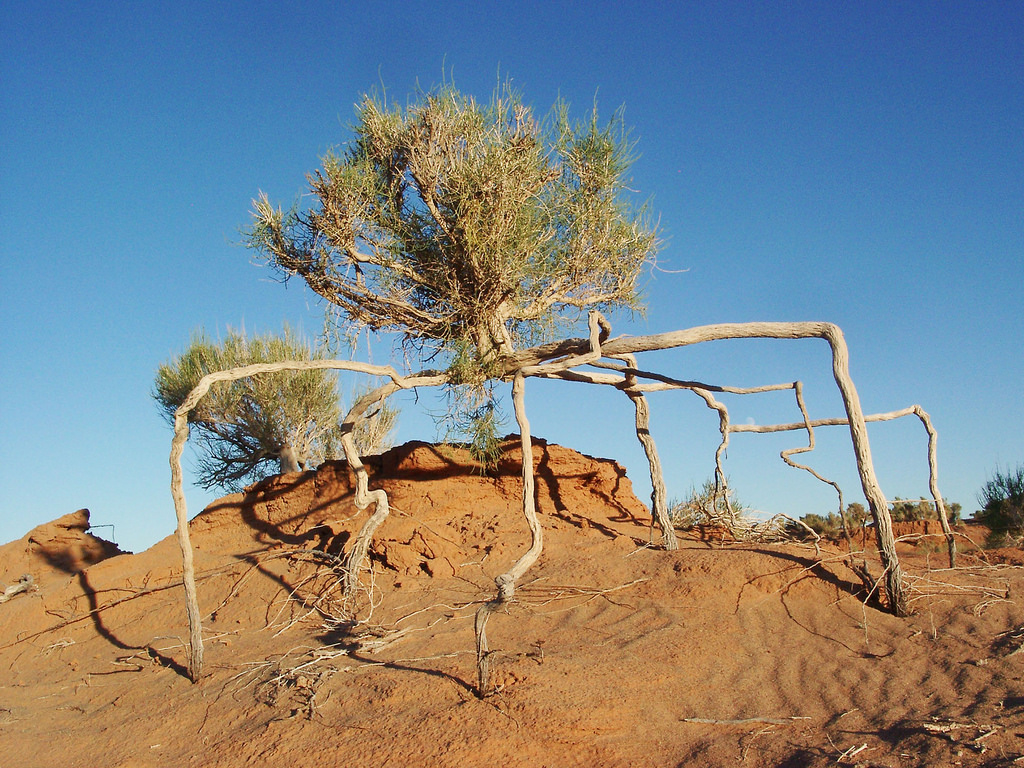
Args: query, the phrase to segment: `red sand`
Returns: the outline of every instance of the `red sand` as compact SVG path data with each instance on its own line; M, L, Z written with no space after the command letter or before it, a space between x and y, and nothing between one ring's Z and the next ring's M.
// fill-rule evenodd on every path
M481 701L475 694L474 611L494 594L493 578L525 551L529 536L520 512L518 451L510 446L497 476L481 477L461 451L411 443L378 459L372 485L386 489L395 508L374 545L374 606L354 630L333 632L309 604L331 584L324 572L314 580L316 549L336 554L364 518L351 503L351 479L344 463L273 479L216 502L191 522L205 625L207 671L198 685L183 676L185 623L177 545L172 537L137 555L124 555L84 531L88 513L67 516L0 548L0 589L30 572L39 588L0 604L0 765L13 767L288 766L364 765L499 766L980 766L1012 764L1024 751L1024 612L1019 601L1024 575L1020 565L989 565L976 550L955 572L944 570L944 546L932 537L899 546L913 589L914 616L900 620L865 602L838 551L789 545L722 545L685 537L678 553L648 548L650 517L619 466L555 446L538 445L538 500L546 537L542 559L522 580L516 605L491 617L488 629L497 693ZM318 607L334 614L337 602L327 593ZM1000 558L1020 563L1019 551Z

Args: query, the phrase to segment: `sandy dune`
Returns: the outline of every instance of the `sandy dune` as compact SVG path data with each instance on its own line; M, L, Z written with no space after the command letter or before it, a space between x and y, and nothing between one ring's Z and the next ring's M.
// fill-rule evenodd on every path
M362 604L363 623L353 627L330 626L340 611L329 563L364 517L351 504L352 480L344 463L269 480L215 503L192 521L207 645L205 677L195 686L183 676L185 624L177 546L171 537L140 554L127 555L86 533L87 512L66 516L0 548L0 589L31 572L37 588L0 603L0 760L3 767L286 766L362 765L501 766L969 766L1010 765L1024 753L1023 568L968 553L955 573L944 569L943 546L934 538L916 538L899 549L913 583L913 617L898 620L864 597L837 549L782 545L723 544L702 532L689 533L676 553L648 547L651 521L620 466L540 442L537 453L538 501L547 536L543 557L523 580L517 604L489 621L497 693L482 700L475 695L474 611L493 594L493 580L526 548L528 535L520 513L518 451L511 443L496 476L482 477L461 451L417 443L397 448L374 462L374 484L387 490L395 508L374 545L373 606Z

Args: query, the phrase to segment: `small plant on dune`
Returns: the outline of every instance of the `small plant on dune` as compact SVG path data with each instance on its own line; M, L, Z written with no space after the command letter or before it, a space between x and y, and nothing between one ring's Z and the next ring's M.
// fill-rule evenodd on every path
M974 518L990 527L989 543L993 545L1010 545L1019 546L1024 540L1024 465L1018 465L1015 470L1002 470L997 468L992 478L985 483L977 497L983 508L975 513Z
M670 514L676 528L688 530L701 525L715 525L724 527L735 532L746 511L745 507L736 499L735 493L729 486L727 479L723 482L711 477L705 481L700 488L692 487L689 496L684 500L672 500L669 505Z

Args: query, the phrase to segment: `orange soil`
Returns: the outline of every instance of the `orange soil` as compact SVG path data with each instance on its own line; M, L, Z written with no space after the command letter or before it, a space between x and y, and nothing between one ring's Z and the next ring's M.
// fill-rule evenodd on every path
M88 512L69 515L0 548L0 588L31 572L38 588L0 604L0 765L81 767L328 765L674 766L691 765L796 766L1004 766L1024 753L1024 610L1019 599L1024 573L1019 565L988 565L975 552L955 571L944 570L943 544L932 537L899 546L913 589L914 616L898 620L864 598L837 550L787 545L723 544L684 537L677 553L649 547L650 518L618 464L537 443L538 506L545 526L545 554L522 580L515 603L488 624L496 693L477 698L473 622L476 607L494 595L493 579L526 550L529 536L520 511L519 450L510 443L496 475L482 478L463 452L420 444L403 445L375 461L371 485L386 488L394 508L373 545L373 602L356 627L329 626L340 609L327 564L366 516L352 506L352 479L344 463L268 480L213 504L191 522L205 627L207 671L198 685L183 676L185 624L177 543L170 537L141 554L123 555L86 532Z

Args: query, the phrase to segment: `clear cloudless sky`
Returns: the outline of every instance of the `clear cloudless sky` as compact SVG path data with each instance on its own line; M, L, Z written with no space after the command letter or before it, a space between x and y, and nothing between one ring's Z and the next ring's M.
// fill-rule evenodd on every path
M174 532L167 459L172 435L150 398L154 373L201 327L216 336L230 326L257 332L279 330L286 321L314 335L322 328L322 305L299 282L282 285L238 243L257 192L290 206L327 149L344 144L359 94L375 88L399 103L445 79L485 100L499 80L511 79L540 114L563 96L579 117L623 107L639 154L631 174L638 201L649 201L662 229L661 269L645 276L646 316L613 318L616 333L653 333L718 322L762 320L829 320L843 327L851 351L851 370L867 413L922 404L939 430L939 480L943 495L973 513L978 490L994 469L1024 462L1024 258L1024 5L1012 2L516 2L66 2L5 0L0 18L0 542L16 539L40 523L88 506L99 534L137 551ZM741 342L650 355L643 364L675 376L743 386L803 379L814 417L841 415L824 341ZM526 391L534 434L625 463L641 499L650 489L626 397L581 386L535 381ZM823 513L836 508L832 490L781 464L777 452L803 440L789 436L734 435L726 467L741 501L762 512ZM691 394L652 396L654 428L674 496L682 496L712 472L718 419ZM891 498L927 495L926 440L919 422L872 425L872 448L883 490ZM860 498L848 433L821 429L814 467L841 482L851 501ZM799 418L790 397L764 395L728 401L736 422L768 423ZM436 397L403 400L399 439L435 439ZM193 515L214 497L193 486L187 493ZM374 362L387 362L389 344L375 348Z

